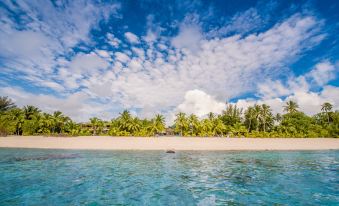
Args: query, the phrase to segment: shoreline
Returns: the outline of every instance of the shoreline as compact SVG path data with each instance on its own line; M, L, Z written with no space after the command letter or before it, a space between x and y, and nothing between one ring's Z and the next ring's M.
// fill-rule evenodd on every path
M63 149L86 150L149 150L172 150L203 151L267 151L265 150L273 151L313 150L339 150L339 139L331 138L226 138L204 137L122 137L100 136L61 137L27 136L10 136L8 137L0 137L0 148L12 148L43 149Z

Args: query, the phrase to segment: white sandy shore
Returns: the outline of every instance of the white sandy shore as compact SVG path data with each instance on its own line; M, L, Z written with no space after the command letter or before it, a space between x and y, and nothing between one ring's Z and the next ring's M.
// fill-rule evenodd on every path
M105 150L167 150L171 149L176 150L216 150L220 151L225 150L320 150L339 149L339 139L329 138L246 138L210 138L188 137L109 137L105 136L77 137L53 137L31 136L12 136L8 137L0 137L0 147L7 148L32 148L55 149L82 149Z

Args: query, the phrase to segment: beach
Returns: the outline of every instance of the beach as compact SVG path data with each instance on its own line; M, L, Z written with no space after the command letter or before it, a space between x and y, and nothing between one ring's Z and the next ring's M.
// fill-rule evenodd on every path
M49 149L74 149L97 150L195 150L218 151L227 151L238 150L240 151L253 150L335 150L339 149L339 139L329 138L236 138L184 137L121 137L99 136L67 137L55 137L33 136L9 136L9 137L0 137L0 147L5 148L26 148Z

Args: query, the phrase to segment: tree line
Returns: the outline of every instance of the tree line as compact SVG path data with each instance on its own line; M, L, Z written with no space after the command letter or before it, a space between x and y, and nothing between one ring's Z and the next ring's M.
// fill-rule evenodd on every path
M77 123L59 111L48 113L42 112L39 108L29 105L22 108L18 108L9 97L0 97L0 135L38 135L71 136L106 135L117 136L151 136L162 135L201 136L206 137L210 136L251 137L339 137L339 111L332 111L333 107L330 103L326 102L322 105L321 111L315 115L309 116L299 110L298 104L293 101L288 101L284 107L284 114L273 114L271 107L266 104L257 104L249 107L244 110L232 104L227 104L225 110L220 114L209 113L206 118L200 119L195 114L188 115L181 112L177 113L174 125L166 128L164 115L158 114L149 119L141 119L132 115L128 110L121 112L118 117L114 118L110 121L104 121L96 117L90 118L88 123Z

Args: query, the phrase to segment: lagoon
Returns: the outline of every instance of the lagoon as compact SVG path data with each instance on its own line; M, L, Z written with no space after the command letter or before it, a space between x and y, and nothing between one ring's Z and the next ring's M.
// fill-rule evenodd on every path
M251 205L255 204L266 205L334 205L339 203L339 150L309 151L248 151L244 152L218 151L178 151L174 154L168 154L162 151L107 151L22 149L9 149L1 148L0 153L0 205Z

